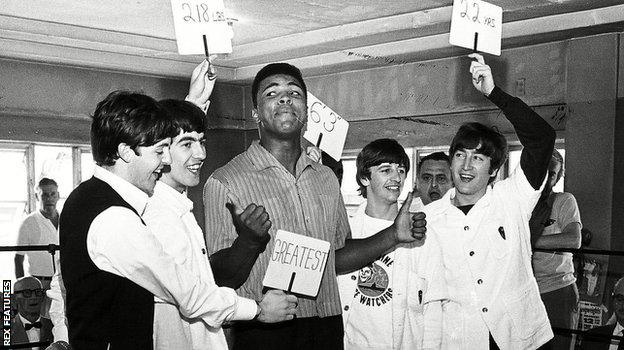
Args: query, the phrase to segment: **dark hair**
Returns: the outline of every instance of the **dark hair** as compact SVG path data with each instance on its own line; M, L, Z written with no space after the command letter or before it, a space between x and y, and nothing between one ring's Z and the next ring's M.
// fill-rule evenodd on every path
M370 167L376 166L385 163L395 163L406 168L406 172L409 172L410 164L409 158L404 149L395 139L377 139L364 147L357 157L356 164L357 171L356 174L356 180L359 186L358 190L363 197L367 198L366 187L362 184L361 179L371 179Z
M497 131L480 123L474 122L471 122L462 124L452 141L449 152L449 155L452 161L456 151L464 149L476 149L477 153L485 155L491 158L489 173L492 174L502 166L506 160L507 148L507 142L504 136ZM492 177L490 181L494 180Z
M421 170L422 164L426 161L430 160L437 161L446 161L449 165L450 167L450 161L449 157L446 153L442 152L435 152L421 158L418 164L418 172L422 171Z
M47 186L52 185L58 187L58 185L56 181L52 179L45 177L43 178L41 178L39 182L37 187L40 188L44 186Z
M91 128L91 142L94 161L99 165L114 165L119 156L117 148L120 143L128 144L136 153L136 148L140 146L150 146L168 137L175 137L177 129L173 122L154 99L143 94L126 91L114 91L98 104L94 113Z
M257 96L259 85L264 79L270 76L275 75L281 74L288 75L296 79L300 84L305 96L307 93L307 88L305 84L300 70L296 67L290 64L286 63L272 63L263 67L256 75L252 84L252 100L254 108L258 107L257 106Z
M179 134L180 131L187 132L193 132L201 133L205 132L206 126L206 115L201 109L192 103L187 101L171 99L167 99L159 101L160 106L164 109L168 116L173 122Z

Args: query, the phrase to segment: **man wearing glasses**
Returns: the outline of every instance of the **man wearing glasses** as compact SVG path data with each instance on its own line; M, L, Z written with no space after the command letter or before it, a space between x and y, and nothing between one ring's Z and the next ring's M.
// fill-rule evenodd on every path
M581 344L581 349L594 350L613 350L624 349L624 340L619 339L623 336L624 326L624 277L621 277L616 283L613 290L612 299L612 307L613 315L610 321L608 321L606 325L589 330L587 334L585 335ZM610 337L621 337L613 339Z
M17 280L14 285L14 296L16 301L18 314L12 319L11 326L11 345L48 341L52 341L52 322L48 319L40 316L42 303L44 299L45 292L40 281L36 277L28 276Z

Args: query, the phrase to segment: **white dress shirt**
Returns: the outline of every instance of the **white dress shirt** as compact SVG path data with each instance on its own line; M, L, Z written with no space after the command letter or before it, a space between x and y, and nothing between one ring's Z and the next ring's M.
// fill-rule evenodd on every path
M87 250L90 258L99 269L127 278L149 291L164 302L178 306L180 313L186 317L195 319L200 318L212 327L220 327L225 320L249 320L255 317L258 307L255 301L238 297L232 289L215 287L216 285L209 283L176 262L174 258L166 253L161 243L155 236L129 208L114 206L105 210L96 217L91 224L87 236ZM94 176L110 185L115 191L142 216L148 200L148 195L120 177L96 165Z
M216 286L209 262L203 234L192 212L193 204L186 196L164 183L159 181L156 185L153 196L149 200L143 218L152 232L162 244L166 253L173 257L177 263L190 273L197 276L207 284ZM189 319L181 315L176 308L157 299L155 314L155 349L169 349L187 344L189 349L227 349L227 344L222 329L210 327L199 319ZM232 290L228 288L218 288L221 292L227 294ZM157 337L157 334L167 335ZM221 305L225 308L229 305Z
M40 341L41 340L40 336L41 330L42 329L33 327L30 329L25 331L28 338L28 342L31 343L35 343ZM27 324L31 324L34 323L29 321L20 314L18 314L24 328ZM41 318L39 318L34 322L41 321ZM37 348L31 348L34 349L39 349Z
M365 292L358 289L359 270L349 274L337 276L343 312L343 321L345 325L345 349L439 349L441 345L442 329L442 312L441 301L447 298L444 282L440 248L435 237L427 237L425 245L419 248L411 244L402 244L378 261L383 266L385 260L390 261L387 272L391 279L388 284L390 291L390 311L386 312L358 304ZM365 212L366 202L364 202L350 221L353 239L368 237L391 225L393 222L368 216ZM388 324L385 331L372 325L376 324Z
M59 237L58 232L52 221L44 217L40 210L36 210L25 218L21 224L18 232L17 245L38 245L59 244ZM26 256L28 263L28 270L24 272L28 275L37 276L52 276L54 272L53 269L53 260L49 252L45 251L27 251L25 252L17 252L17 254Z
M456 189L449 190L443 198L425 207L427 218L428 238L436 236L441 245L447 285L450 301L443 306L443 347L449 349L489 349L489 332L501 349L523 349L536 348L547 342L553 335L531 266L531 249L528 222L541 191L533 189L520 166L510 177L487 188L485 195L465 214L452 204Z
M66 292L61 275L60 264L60 252L57 252L55 257L56 271L52 278L50 285L50 289L46 291L47 297L51 299L49 314L51 320L53 324L52 334L55 341L63 341L68 342L69 340L68 336L67 321L65 311L65 302L64 300Z

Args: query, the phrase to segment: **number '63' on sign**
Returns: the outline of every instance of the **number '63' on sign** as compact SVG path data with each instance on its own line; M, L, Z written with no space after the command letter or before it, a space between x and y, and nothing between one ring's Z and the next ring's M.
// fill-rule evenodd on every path
M340 160L346 139L349 125L347 121L342 118L335 112L308 91L307 96L308 111L307 128L304 137L306 139L336 160Z

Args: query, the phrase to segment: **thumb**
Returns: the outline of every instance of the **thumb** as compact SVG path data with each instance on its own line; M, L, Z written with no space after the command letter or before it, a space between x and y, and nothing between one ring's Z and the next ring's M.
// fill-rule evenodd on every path
M226 202L226 207L230 212L233 218L238 218L243 212L243 210L242 210L234 204L230 202L228 202L227 204Z
M409 192L406 199L402 205L399 212L399 215L407 213L409 214L409 209L411 205L413 198L413 192Z

